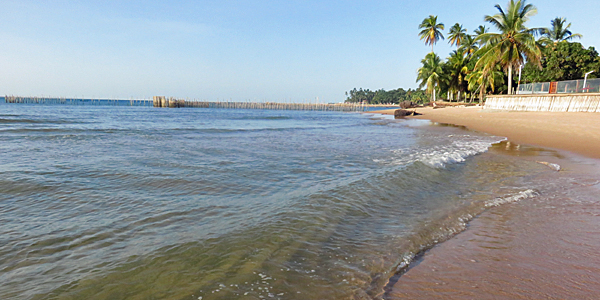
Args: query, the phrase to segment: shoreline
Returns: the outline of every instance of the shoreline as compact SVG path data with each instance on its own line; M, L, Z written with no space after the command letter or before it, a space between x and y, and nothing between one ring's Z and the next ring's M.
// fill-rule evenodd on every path
M438 109L434 109L430 107L415 109L420 115L406 118L425 119L434 122L464 126L473 130L507 138L514 143L533 145L556 149L564 150L592 158L600 159L600 114L584 112L527 112L484 110L478 106L470 107L449 107ZM366 113L393 115L395 109L372 111Z
M527 299L535 298L554 299L574 298L581 299L593 299L600 291L600 260L595 253L600 246L600 203L597 196L600 192L600 114L591 113L539 112L518 112L483 110L479 107L448 107L443 109L417 108L418 115L409 118L429 120L433 122L463 126L471 130L504 137L515 147L539 146L559 154L552 162L557 163L563 167L560 172L550 172L548 178L559 178L564 185L550 186L537 197L488 209L468 223L466 230L425 251L411 263L405 271L392 277L383 297L387 299ZM393 109L368 113L393 114ZM524 159L536 160L545 158L535 155Z

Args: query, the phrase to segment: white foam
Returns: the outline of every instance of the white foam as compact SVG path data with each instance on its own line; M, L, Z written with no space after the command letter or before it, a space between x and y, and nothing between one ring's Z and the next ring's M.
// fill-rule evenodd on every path
M509 203L517 202L522 200L525 199L534 197L539 195L539 192L536 191L532 189L527 189L529 190L522 191L515 195L513 195L505 197L501 197L490 200L485 203L485 207L493 207Z
M419 161L434 168L443 168L448 165L451 164L464 162L468 157L477 155L486 152L492 144L500 142L506 139L469 136L471 135L458 136L450 136L453 140L446 143L425 148L411 149L402 149L393 151L395 157L392 161L391 164L404 165ZM381 160L376 160L376 162L385 162Z
M561 166L557 164L541 161L537 161L537 163L543 164L558 172L559 171L561 170Z
M401 261L397 267L396 268L396 272L398 272L402 270L409 266L412 261L414 260L415 254L413 253L409 253L405 255L404 255Z

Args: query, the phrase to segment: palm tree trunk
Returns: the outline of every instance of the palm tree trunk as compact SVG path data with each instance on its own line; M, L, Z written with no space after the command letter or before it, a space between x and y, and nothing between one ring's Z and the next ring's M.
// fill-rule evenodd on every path
M433 100L435 103L436 99L436 96L435 85L433 88Z
M483 98L485 89L485 85L482 84L480 88L480 96L479 103L482 104L483 102Z
M512 65L509 65L508 68L508 95L513 94L512 87Z

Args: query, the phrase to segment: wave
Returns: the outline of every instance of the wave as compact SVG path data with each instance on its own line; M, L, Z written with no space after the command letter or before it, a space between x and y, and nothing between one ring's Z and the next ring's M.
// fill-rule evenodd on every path
M485 201L483 206L477 206L473 207L468 211L450 213L446 217L430 223L428 227L422 229L409 239L413 240L413 245L401 256L392 273L393 274L378 295L380 296L391 290L392 286L398 281L400 277L404 274L418 262L425 254L425 253L436 245L446 241L467 229L468 223L490 208L512 203L539 196L541 193L533 189L526 190Z
M531 198L539 195L538 191L532 189L528 189L528 190L520 192L519 193L515 195L511 195L503 197L496 198L492 200L490 200L485 203L485 207L494 207L499 206L505 204L516 202L529 198Z
M179 132L204 133L209 133L213 134L224 133L224 134L231 133L247 132L280 131L288 131L311 130L317 129L328 128L323 126L319 127L315 126L316 127L272 127L250 128L180 128L166 129Z
M486 139L466 135L458 140L454 140L449 144L440 144L429 147L393 150L394 157L387 160L373 160L377 162L396 165L407 165L416 162L420 162L433 168L443 168L450 164L462 163L469 157L487 152L492 145L506 140L505 138Z
M237 120L289 120L294 118L287 116L244 116L239 118L234 118Z
M58 120L36 119L20 119L4 118L0 118L0 124L70 124L83 123L81 122L76 122L68 120ZM19 116L15 116L13 117L17 117Z
M472 156L486 152L491 145L501 141L496 141L491 143L487 141L456 141L449 147L445 147L441 148L435 147L428 152L419 155L418 160L432 167L439 168L443 168L448 164L464 162L466 158Z

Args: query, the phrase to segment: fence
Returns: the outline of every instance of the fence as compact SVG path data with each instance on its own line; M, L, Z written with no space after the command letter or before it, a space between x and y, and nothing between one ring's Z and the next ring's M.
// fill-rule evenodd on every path
M487 97L484 109L508 110L515 111L531 111L554 112L600 112L600 93L563 94L539 94L517 95L491 95Z
M522 84L518 86L517 94L560 94L583 93L600 93L600 78L595 78L593 79L584 79L567 81L549 82Z
M265 102L216 102L176 99L176 98L161 96L154 96L152 100L141 99L135 100L84 99L41 97L4 96L5 103L16 104L35 104L58 105L103 105L126 106L143 106L164 107L177 108L182 107L205 108L244 109L292 110L329 111L352 112L360 112L368 110L369 106L357 103L340 103L336 104L326 103L287 103Z
M119 99L93 99L71 98L34 97L8 96L8 95L4 97L5 103L24 104L35 104L58 105L95 105L104 106L108 105L117 106L152 106L153 102L149 100L143 99L117 100Z
M203 101L187 100L171 98L167 98L163 96L154 96L153 101L153 107L164 107L177 108L184 107L207 108L241 109L256 109L279 110L300 110L323 111L359 112L366 111L368 106L356 103L340 103L336 104L316 103L287 103L265 102L215 102Z

